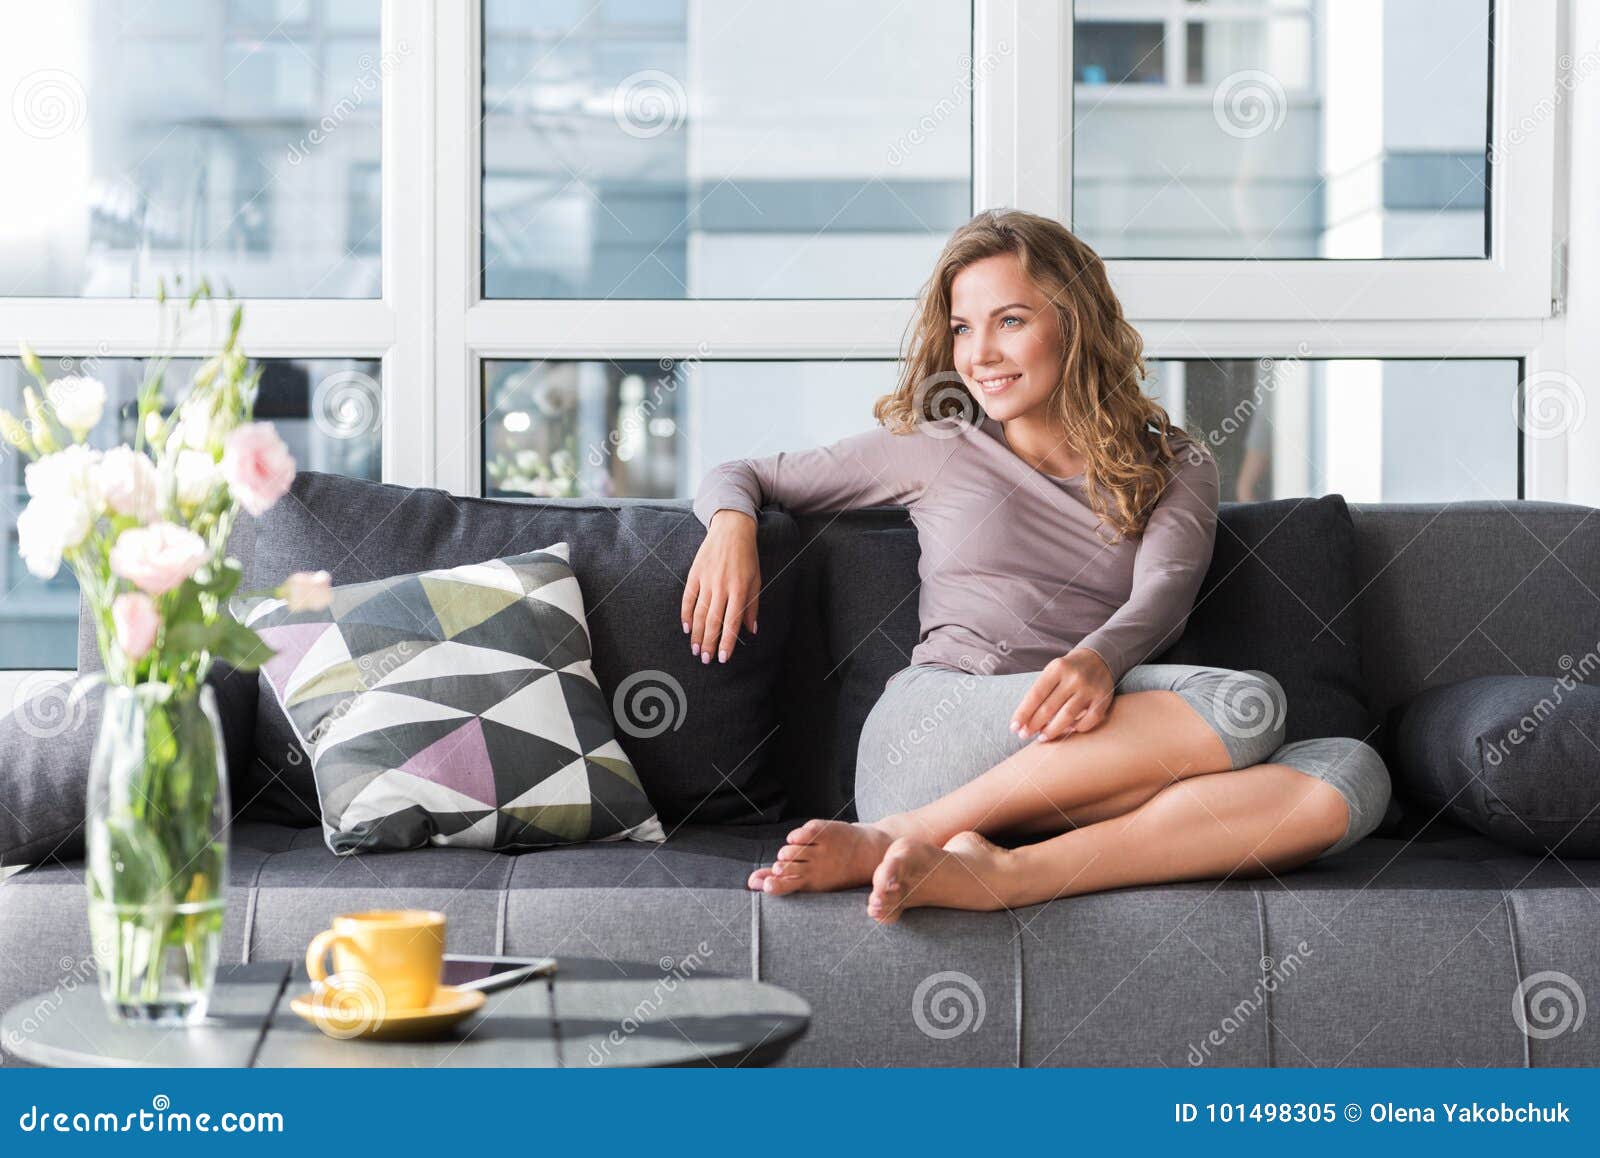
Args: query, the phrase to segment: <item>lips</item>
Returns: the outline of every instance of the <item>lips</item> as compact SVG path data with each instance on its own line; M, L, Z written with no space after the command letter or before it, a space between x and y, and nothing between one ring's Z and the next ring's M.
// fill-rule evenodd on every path
M1002 376L994 376L976 379L979 388L987 395L999 394L1020 380L1021 373Z

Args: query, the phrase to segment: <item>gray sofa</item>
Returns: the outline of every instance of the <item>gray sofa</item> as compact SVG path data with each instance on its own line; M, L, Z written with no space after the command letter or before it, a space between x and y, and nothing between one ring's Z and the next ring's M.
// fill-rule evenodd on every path
M1548 1001L1600 990L1600 862L1514 848L1467 827L1457 801L1411 794L1396 739L1417 693L1485 676L1554 678L1600 638L1600 543L1591 508L1535 502L1348 506L1334 498L1224 505L1212 572L1182 635L1151 658L1272 671L1289 693L1288 739L1342 733L1368 740L1389 758L1396 799L1380 832L1343 853L1282 876L1123 889L994 914L918 909L888 928L865 916L865 891L771 898L746 890L747 873L772 857L797 817L848 815L857 733L883 681L904 663L916 636L916 535L898 507L799 517L767 509L760 532L769 593L758 634L725 668L693 661L676 619L682 579L703 532L685 502L496 502L306 475L291 501L239 533L238 552L262 585L299 566L327 567L338 583L571 541L594 635L595 669L609 700L622 677L643 669L671 674L687 694L682 725L651 741L621 737L672 834L666 844L596 844L511 855L446 848L334 857L305 798L308 773L285 748L254 677L221 676L236 808L225 959L295 958L334 913L379 905L436 907L449 914L452 951L655 959L701 952L710 971L758 977L796 990L813 1006L814 1025L786 1060L795 1065L1546 1066L1600 1064L1600 1025L1548 1029ZM88 953L79 847L68 833L0 887L0 1008L53 986ZM12 794L29 768L0 768ZM55 793L60 816L71 817L70 786Z

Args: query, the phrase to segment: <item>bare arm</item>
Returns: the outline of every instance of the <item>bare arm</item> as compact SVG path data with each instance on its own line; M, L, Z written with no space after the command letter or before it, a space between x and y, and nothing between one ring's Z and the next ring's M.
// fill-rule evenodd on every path
M1178 472L1168 484L1148 522L1136 554L1131 594L1122 607L1074 648L1092 650L1104 660L1116 682L1132 667L1147 661L1154 652L1181 634L1210 563L1214 546L1219 492L1218 470L1214 458L1206 452L1191 459L1187 454L1179 459Z
M740 625L756 633L760 583L756 536L758 512L763 505L778 502L797 514L914 501L922 494L935 464L945 453L937 443L918 434L896 435L881 426L821 447L723 463L706 474L693 505L696 514L709 530L688 576L680 608L684 630L691 635L691 650L707 663L713 654L723 663L732 654Z

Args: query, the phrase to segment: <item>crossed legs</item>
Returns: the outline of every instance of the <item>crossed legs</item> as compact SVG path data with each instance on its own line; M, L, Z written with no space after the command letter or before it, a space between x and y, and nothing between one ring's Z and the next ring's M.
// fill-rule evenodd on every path
M1350 814L1340 791L1294 767L1263 762L1234 767L1247 751L1266 755L1279 746L1282 731L1261 730L1255 746L1223 742L1211 706L1194 693L1196 669L1157 666L1144 672L1188 679L1187 697L1166 689L1120 693L1099 728L1052 742L1011 742L1010 752L980 774L921 804L890 810L884 807L883 779L875 781L864 823L811 820L792 831L772 867L755 870L748 885L772 895L873 885L868 912L881 921L892 921L906 908L926 904L975 909L1016 907L1062 896L1145 883L1259 874L1293 868L1318 855L1345 834ZM939 727L977 727L985 694L1010 709L1011 686L1001 684L971 695ZM863 749L893 747L884 734L905 730L904 722L883 718L872 738L863 733ZM964 677L969 694L978 680L1011 681L1017 678L950 675L942 686L954 697ZM929 754L948 765L952 746L935 743ZM1008 850L987 838L1036 840ZM1004 746L991 730L985 743ZM866 758L860 773L874 774Z

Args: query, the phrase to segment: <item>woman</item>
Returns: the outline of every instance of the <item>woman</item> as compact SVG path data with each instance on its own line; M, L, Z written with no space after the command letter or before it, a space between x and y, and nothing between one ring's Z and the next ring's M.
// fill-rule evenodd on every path
M1013 210L980 214L951 237L922 296L898 388L875 404L879 427L821 448L723 464L706 475L694 508L709 530L688 577L681 612L694 654L727 663L741 627L757 632L756 511L774 500L799 513L897 502L908 507L921 541L920 639L907 667L892 676L861 731L857 771L857 823L815 818L790 832L773 865L755 870L748 885L771 895L871 886L868 913L885 924L916 905L990 910L1127 885L1281 872L1355 844L1381 821L1390 793L1387 770L1371 746L1343 737L1284 744L1283 689L1266 674L1142 662L1180 636L1213 552L1218 488L1216 461L1142 392L1142 341L1124 318L1099 257L1058 222Z

